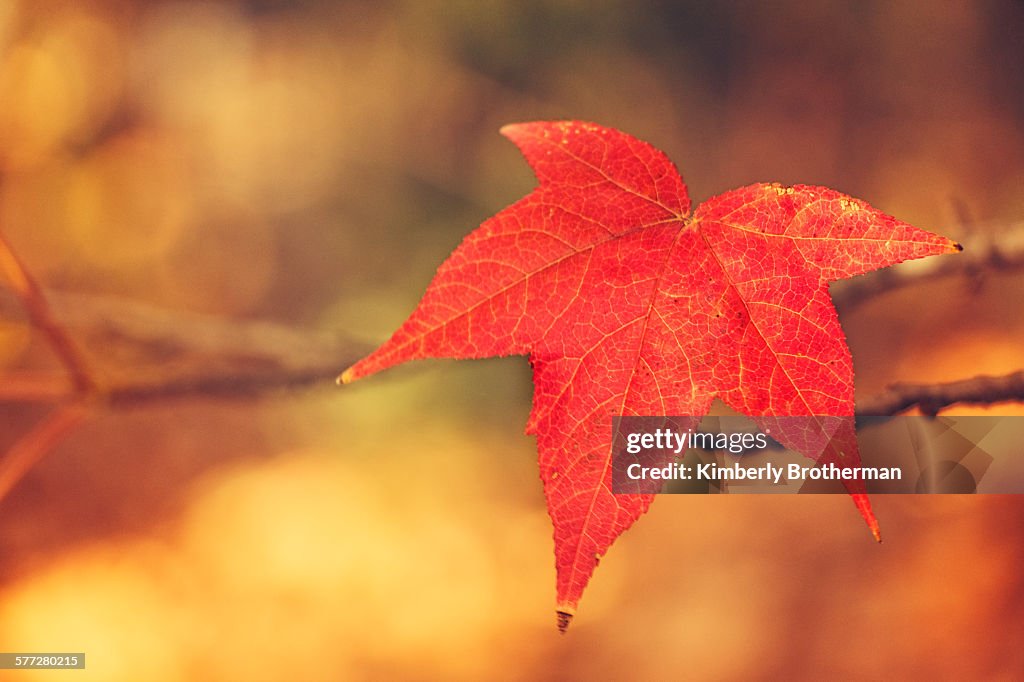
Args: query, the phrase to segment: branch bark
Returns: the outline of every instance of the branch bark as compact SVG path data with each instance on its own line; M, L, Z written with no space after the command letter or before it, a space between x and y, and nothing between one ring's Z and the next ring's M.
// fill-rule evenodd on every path
M83 395L93 392L96 388L92 374L77 344L56 320L51 312L49 304L40 287L1 232L0 234L0 270L10 282L34 325L48 338L51 346L64 365L77 393Z
M341 335L295 328L267 321L227 319L215 316L169 310L114 297L46 292L46 298L64 330L80 342L84 353L101 378L95 378L100 401L118 408L191 397L252 398L272 390L305 388L320 382L332 386L335 375L370 350L369 345ZM0 389L0 400L28 402L56 401L69 396L65 378L16 375L5 377ZM18 316L19 299L9 293L0 294L0 316Z
M899 413L916 406L925 414L933 416L942 410L955 404L989 405L1002 402L1015 401L1024 402L1024 369L1007 375L999 376L979 376L964 380L938 384L895 384L883 393L857 402L857 414L864 416L885 416Z

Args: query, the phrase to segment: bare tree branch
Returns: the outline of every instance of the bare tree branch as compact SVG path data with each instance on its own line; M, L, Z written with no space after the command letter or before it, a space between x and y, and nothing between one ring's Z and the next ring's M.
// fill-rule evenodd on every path
M264 321L242 321L164 310L128 301L103 297L45 293L31 276L8 241L0 233L0 272L10 281L13 290L0 289L0 317L27 318L40 331L64 367L65 376L5 375L0 383L0 402L53 402L56 406L42 421L22 435L0 459L0 500L17 484L27 472L88 417L102 409L121 409L188 397L251 398L273 390L303 388L319 383L332 386L335 375L365 353L363 345L337 335L298 330Z
M83 296L57 295L52 298L54 314L46 320L58 334L45 333L49 343L56 347L55 339L70 339L70 331L83 341L84 352L69 344L83 359L72 364L58 351L68 372L89 369L88 382L69 384L67 376L6 375L0 383L0 402L54 402L58 406L36 426L21 436L0 460L0 500L5 496L27 472L87 418L101 410L127 409L187 398L253 399L276 390L303 389L317 384L334 387L336 374L365 354L365 345L331 334L300 330L264 321L242 321L169 311L117 299ZM90 353L105 360L86 364L84 357ZM45 304L41 289L34 294ZM0 300L0 313L7 306ZM97 370L106 370L103 379Z
M90 406L83 399L62 406L52 412L14 444L0 461L0 500L41 460L91 414Z
M978 376L970 379L938 384L894 384L885 392L858 402L856 414L866 416L877 416L894 415L915 406L919 407L924 414L935 415L941 410L955 404L965 404L986 405L1010 401L1024 401L1024 369L1004 376Z
M335 375L370 350L368 345L337 334L295 328L262 320L240 320L164 309L115 297L47 292L55 319L80 342L97 375L96 383L105 403L115 408L188 397L249 398L277 389L302 388L321 382L332 386ZM66 378L16 374L5 376L0 387L0 401L54 401L69 397ZM19 308L17 297L0 292L0 316L16 316Z
M96 387L86 362L77 345L54 318L50 311L48 303L40 288L4 236L0 232L0 269L6 276L20 298L34 325L46 335L54 351L64 364L77 392L82 395L93 392Z

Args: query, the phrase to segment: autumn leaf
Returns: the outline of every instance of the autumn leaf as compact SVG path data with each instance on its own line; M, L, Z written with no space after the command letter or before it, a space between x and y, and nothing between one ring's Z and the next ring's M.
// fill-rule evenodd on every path
M537 436L541 477L554 530L559 625L564 631L602 554L651 504L652 494L613 495L611 481L612 415L705 415L716 396L737 411L754 416L854 415L853 362L828 291L827 283L914 258L960 250L960 245L882 214L863 202L824 187L757 184L730 191L704 202L692 214L686 186L673 164L657 149L624 133L581 121L516 123L500 131L519 147L540 181L536 190L473 230L441 267L416 310L386 343L341 375L345 384L411 359L434 357L467 358L527 354L533 368L534 400L526 432ZM840 441L843 452L824 453L848 466L860 463L852 427ZM878 527L859 481L847 488L877 538Z

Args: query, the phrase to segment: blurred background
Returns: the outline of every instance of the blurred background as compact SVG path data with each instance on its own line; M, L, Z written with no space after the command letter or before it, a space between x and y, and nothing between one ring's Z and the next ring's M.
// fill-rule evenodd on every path
M1023 669L1024 503L1016 496L877 496L873 502L887 542L877 547L844 496L663 496L604 559L565 638L555 631L553 558L533 439L522 435L532 396L528 364L521 358L423 362L338 389L333 376L395 328L415 306L436 267L468 231L533 188L532 173L497 128L512 121L576 117L618 127L663 149L681 168L695 202L756 180L828 185L973 249L1024 244L1024 6L1019 2L799 2L747 3L491 0L436 2L0 0L0 230L50 295L101 382L162 381L214 367L226 343L259 329L285 333L323 368L312 386L223 397L202 393L103 408L50 451L0 504L0 651L86 651L86 672L0 672L0 679L197 680L844 678L1016 679ZM834 289L858 373L858 397L897 381L939 382L1024 368L1024 278L1017 269L935 278L843 308L840 284ZM2 283L0 372L61 375L61 365ZM7 397L0 405L0 451L9 449L46 416L49 404ZM147 336L127 320L154 320L176 333ZM1024 404L987 408L1021 415Z

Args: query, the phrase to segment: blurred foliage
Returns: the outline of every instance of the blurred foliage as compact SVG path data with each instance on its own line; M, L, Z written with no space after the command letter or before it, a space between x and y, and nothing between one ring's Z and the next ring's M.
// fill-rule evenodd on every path
M497 0L437 2L10 0L0 3L0 227L46 287L114 296L168 308L340 330L377 343L410 311L436 267L470 228L531 189L530 171L496 129L511 121L571 116L618 127L660 146L680 165L696 200L753 181L824 184L864 198L887 213L966 243L1020 226L1024 205L1024 8L1013 2L890 3L849 1L748 3ZM351 387L238 404L197 400L98 419L73 436L0 505L0 650L86 650L90 679L674 679L684 672L701 677L1010 677L1021 669L1020 580L1024 528L1016 498L884 498L875 502L888 542L872 547L850 503L842 498L664 499L616 545L598 572L567 639L553 635L550 538L530 439L521 435L531 392L525 361L426 364ZM1021 278L1006 273L977 292L958 282L881 299L843 318L858 369L858 391L877 390L892 380L936 381L1022 368ZM0 369L54 365L22 318L0 321ZM34 407L2 405L0 445L6 447L40 415Z

